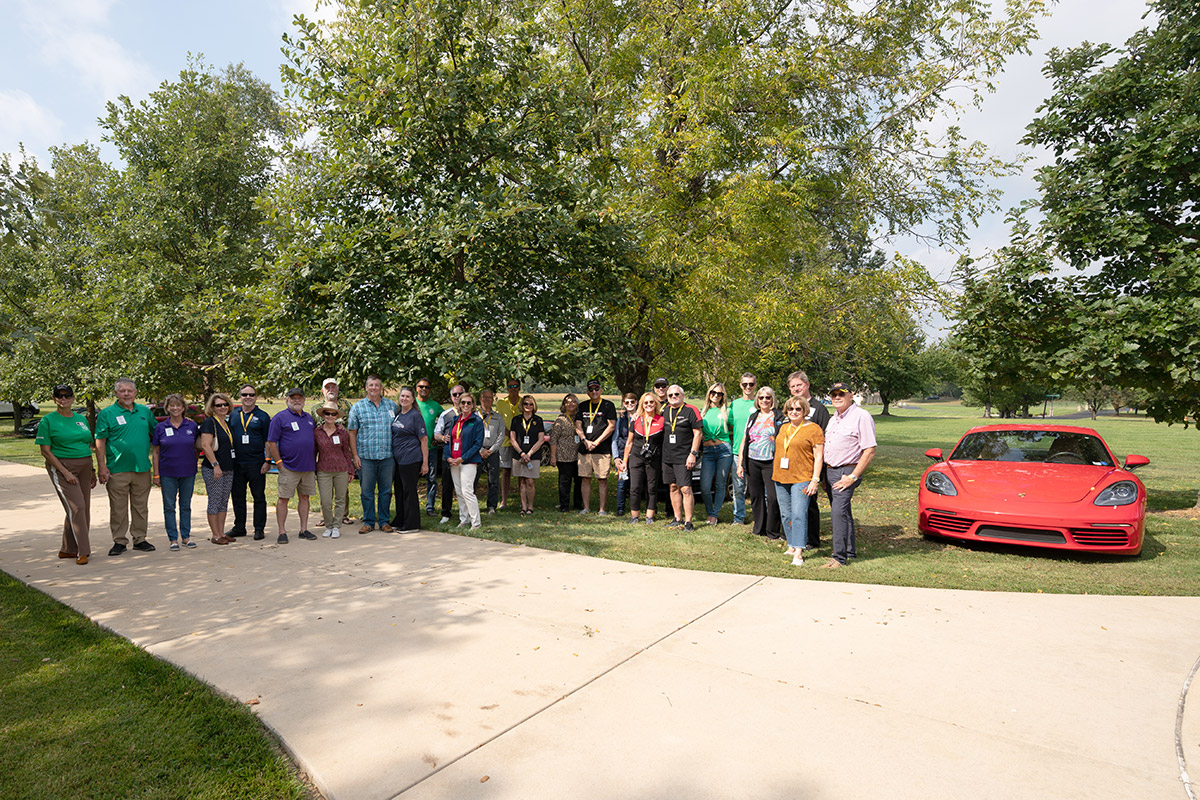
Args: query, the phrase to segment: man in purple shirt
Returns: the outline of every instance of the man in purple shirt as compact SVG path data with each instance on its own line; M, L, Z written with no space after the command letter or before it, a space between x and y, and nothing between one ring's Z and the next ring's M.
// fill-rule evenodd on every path
M305 391L295 388L288 391L286 408L271 419L267 439L268 454L278 469L278 499L276 509L278 532L277 544L289 543L286 528L289 501L292 496L298 494L298 513L302 539L316 540L318 537L307 529L310 502L309 497L316 493L315 470L316 466L315 423L312 417L304 411Z
M850 558L856 557L855 532L851 506L853 494L876 451L875 425L871 414L855 404L850 388L846 383L838 382L830 388L830 397L836 413L828 421L825 433L824 456L827 466L826 478L830 489L833 557L824 567L837 568L845 565Z

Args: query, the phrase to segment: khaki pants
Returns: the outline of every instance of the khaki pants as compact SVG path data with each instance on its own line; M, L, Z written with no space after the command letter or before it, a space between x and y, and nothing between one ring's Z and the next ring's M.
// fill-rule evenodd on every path
M92 458L62 458L58 461L73 475L78 479L76 484L69 484L54 466L47 462L46 467L66 514L60 551L89 557L91 553L89 536L90 526L90 501L91 485L94 475Z
M152 483L152 474L148 471L140 473L133 472L111 473L109 479L105 485L109 497L110 507L110 527L114 542L129 547L129 539L126 534L131 533L134 544L144 541L147 535L148 523L148 500Z
M349 476L346 471L330 472L316 471L316 477L325 529L339 527L347 511L346 498L348 492Z

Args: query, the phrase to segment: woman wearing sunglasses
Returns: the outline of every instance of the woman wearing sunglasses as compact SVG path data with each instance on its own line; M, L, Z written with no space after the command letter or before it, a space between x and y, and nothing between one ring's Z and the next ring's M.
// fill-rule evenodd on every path
M90 494L97 481L93 460L94 439L86 417L73 411L74 391L69 385L54 386L53 395L57 411L46 415L39 421L35 441L40 447L48 473L66 513L58 558L75 558L78 564L87 564L90 556Z
M520 414L514 417L510 427L510 440L514 448L514 454L512 471L514 476L518 477L522 515L533 515L535 482L540 472L541 451L547 439L542 418L536 414L537 406L536 400L530 393L521 397Z
M824 435L819 425L806 419L810 411L809 402L802 397L792 396L784 404L784 413L788 421L779 428L776 437L773 476L783 529L788 545L787 553L793 557L792 564L800 567L803 563L803 552L807 544L807 519L810 497L816 494L819 486L823 461Z
M707 525L715 525L718 521L718 516L725 500L725 492L732 463L732 441L733 421L726 400L725 386L721 383L714 383L709 388L702 416L702 427L701 492L706 507Z
M446 425L446 443L443 449L458 503L460 521L458 527L476 529L482 526L478 502L474 489L476 476L482 458L480 453L484 436L484 422L476 413L474 396L464 391L458 399L458 414Z
M316 450L316 479L323 517L324 527L323 536L327 538L340 538L340 522L346 519L349 481L354 477L354 450L351 445L349 433L339 421L342 415L340 404L335 400L328 400L317 407L319 425L314 429L314 439Z
M233 405L229 395L218 392L209 397L205 407L206 418L200 428L201 435L200 444L204 457L201 470L208 498L207 517L211 532L211 542L222 545L233 543L234 539L225 535L224 528L237 458L233 435L228 423L228 418Z

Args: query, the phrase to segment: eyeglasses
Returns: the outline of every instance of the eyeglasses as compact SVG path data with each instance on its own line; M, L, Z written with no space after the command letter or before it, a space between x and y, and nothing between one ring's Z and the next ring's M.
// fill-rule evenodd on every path
M636 405L637 401L635 400L626 400L625 399L624 404L629 405Z
M451 397L460 397L463 393L461 392L451 392Z
M229 404L225 402L217 402L213 404L214 408L229 407Z
M848 396L849 393L844 391L835 391L830 393L830 397L835 397Z
M741 382L741 387L746 388L752 388L757 384L754 382L743 382L742 384Z
M459 404L465 407L468 406L473 406L474 402L471 400L464 400Z
M257 393L253 392L243 392L239 395L244 398L247 397L255 397Z
M420 390L425 389L423 390L428 390L431 386L427 384L417 384L416 389Z
M678 392L669 392L667 397L678 397L682 396L682 393Z
M523 404L522 407L531 409L534 408L533 404Z
M712 396L722 397L724 396L724 392L717 391L714 391L710 392L711 397Z
M786 413L791 414L804 414L803 410L797 407L788 408Z

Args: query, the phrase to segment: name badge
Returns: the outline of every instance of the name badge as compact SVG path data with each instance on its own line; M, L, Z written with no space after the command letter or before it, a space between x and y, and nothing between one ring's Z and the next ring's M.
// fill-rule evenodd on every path
M242 442L240 443L245 444L250 444L250 438L249 436L244 434L241 438Z
M117 415L116 420L119 425L126 425L126 418L122 415Z
M591 435L593 432L593 425L588 425L586 429L586 434Z
M395 413L394 411L389 409L387 413L388 413L389 418L393 418L395 417Z
M293 431L299 431L300 429L299 424L294 421L291 423L291 427Z
M230 453L230 457L232 458L236 458L236 450L232 448L231 447Z
M789 465L789 459L786 457L780 457L780 469L788 469Z
M572 438L574 438L574 442L577 446L580 442L580 437L577 435Z
M335 435L331 437L332 441L332 443L336 445L340 445L340 436L336 435Z
M175 434L175 432L173 428L168 427L165 431L165 436L169 437L173 437Z
M524 436L523 439L523 444L528 445L530 444L530 437L528 436Z
M668 442L671 444L676 444L676 435L674 434L669 434L668 438Z

